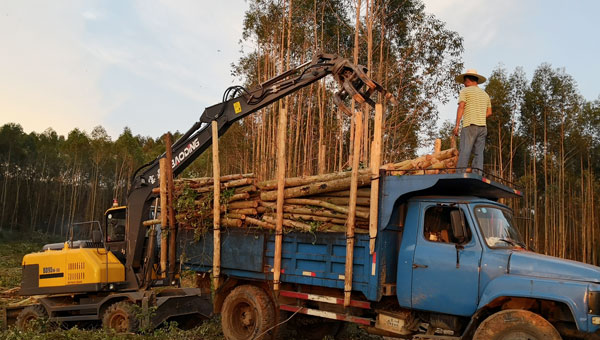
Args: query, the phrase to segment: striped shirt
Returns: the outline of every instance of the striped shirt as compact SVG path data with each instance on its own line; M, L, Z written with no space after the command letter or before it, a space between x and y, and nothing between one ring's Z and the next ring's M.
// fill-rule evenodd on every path
M466 127L470 125L486 126L486 116L487 108L491 108L491 102L488 94L477 86L468 86L461 90L459 96L459 102L465 102L465 105L463 117L463 127Z

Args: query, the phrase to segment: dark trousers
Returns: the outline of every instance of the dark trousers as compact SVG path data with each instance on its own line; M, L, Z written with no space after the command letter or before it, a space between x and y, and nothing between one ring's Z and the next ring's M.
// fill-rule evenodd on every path
M483 170L485 141L487 134L487 130L486 126L471 125L462 128L460 136L459 157L457 165L458 168L464 168L468 167L468 164L472 151L474 156L472 164L472 168L475 168Z

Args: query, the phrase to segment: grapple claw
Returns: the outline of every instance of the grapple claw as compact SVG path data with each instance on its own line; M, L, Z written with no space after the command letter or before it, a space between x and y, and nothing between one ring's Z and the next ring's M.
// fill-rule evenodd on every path
M342 59L335 64L332 74L342 90L334 96L334 101L347 115L353 114L343 102L346 97L350 97L359 103L367 103L372 106L375 106L375 101L370 97L376 92L380 92L387 100L396 105L396 99L380 85L368 77L366 74L367 69L361 65L353 65L347 59Z

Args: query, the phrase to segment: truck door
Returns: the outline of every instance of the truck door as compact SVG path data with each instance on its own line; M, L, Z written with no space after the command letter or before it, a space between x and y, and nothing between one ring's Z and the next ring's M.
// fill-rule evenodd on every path
M413 260L412 291L412 308L417 309L456 315L470 316L475 312L478 302L479 267L482 253L482 248L474 234L467 212L462 205L445 205L426 202L422 202L420 206L421 215ZM460 209L464 214L468 232L467 238L461 243L453 236L450 215L450 211Z

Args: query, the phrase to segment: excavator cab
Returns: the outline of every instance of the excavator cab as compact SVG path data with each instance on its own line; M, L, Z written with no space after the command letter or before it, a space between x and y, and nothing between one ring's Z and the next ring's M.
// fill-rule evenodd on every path
M126 206L117 206L108 209L104 215L104 232L106 249L110 251L118 258L121 263L125 263L126 232Z
M124 266L120 259L110 250L108 238L105 231L110 230L115 238L118 234L125 242L125 233L124 229L119 233L119 225L115 219L113 228L102 228L98 221L74 223L69 227L68 238L64 243L55 243L44 245L41 251L25 255L22 262L23 274L20 294L25 295L52 294L104 291L110 291L116 289L120 283L125 282L125 273ZM122 206L123 217L125 210Z

